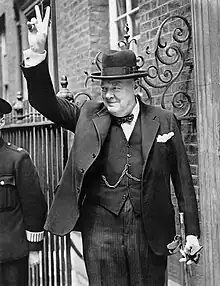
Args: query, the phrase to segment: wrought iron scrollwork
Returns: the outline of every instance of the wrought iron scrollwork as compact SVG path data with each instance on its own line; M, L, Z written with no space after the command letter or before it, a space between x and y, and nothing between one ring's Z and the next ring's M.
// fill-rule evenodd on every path
M186 60L183 52L180 46L180 44L190 41L191 37L191 28L189 23L186 18L177 15L165 19L161 24L156 35L155 46L154 50L150 51L149 47L146 48L146 54L154 54L155 65L151 65L147 67L148 75L143 78L144 83L141 83L141 86L146 92L151 102L152 98L150 95L149 87L154 88L160 88L164 89L161 98L161 107L165 109L165 96L168 90L171 86L176 80L179 76L186 65ZM173 94L171 102L173 106L177 113L178 118L182 118L189 114L192 104L191 98L186 91L178 91ZM168 45L168 42L163 39L162 31L167 23L172 20L178 20L179 18L183 23L182 27L177 27L173 30L172 37L172 43ZM175 69L175 74L173 70L171 69L176 65L177 69ZM170 70L169 66L172 67Z
M99 58L99 57L101 54L101 52L100 52L98 53L97 53L93 62L93 64L97 64L96 65L99 70L100 72L101 70L101 65L100 67L101 61Z
M85 103L87 100L91 100L92 98L92 97L89 93L85 92L79 92L75 94L74 97L74 101L77 106L81 108Z
M129 49L132 42L134 42L136 45L137 43L136 39L133 39L129 40L130 36L128 32L129 32L129 28L127 23L126 22L124 30L125 32L124 36L124 40L119 41L118 43L118 47L122 49L123 47L127 49Z

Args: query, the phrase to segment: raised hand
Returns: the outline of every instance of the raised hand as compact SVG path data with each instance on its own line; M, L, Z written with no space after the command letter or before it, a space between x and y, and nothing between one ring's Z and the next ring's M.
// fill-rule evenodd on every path
M35 9L36 17L32 18L30 22L27 22L28 30L28 39L31 50L37 53L43 53L45 49L45 46L48 32L49 22L50 13L50 9L49 5L46 9L45 15L43 19L42 18L38 4L37 6L36 4Z

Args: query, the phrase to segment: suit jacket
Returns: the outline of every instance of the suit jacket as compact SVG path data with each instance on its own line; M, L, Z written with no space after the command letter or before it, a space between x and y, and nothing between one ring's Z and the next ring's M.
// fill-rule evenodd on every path
M167 250L166 245L173 240L175 233L174 209L171 201L170 186L170 177L172 180L178 201L179 210L184 212L185 218L186 234L199 235L199 225L197 204L187 157L176 118L172 113L157 107L150 106L140 102L140 111L142 131L142 151L144 158L142 177L141 199L142 217L146 233L146 237L155 253L162 254L167 254ZM55 96L48 70L46 61L44 61L37 66L29 68L22 68L27 81L30 104L45 116L54 122L75 133L74 142L63 175L57 188L54 200L46 223L45 228L55 234L64 235L73 230L79 217L79 205L82 186L85 175L87 171L97 158L107 134L111 123L111 117L103 104L92 101L86 102L80 110L77 106L64 99ZM169 133L174 131L174 136L166 142L157 142L157 136Z
M18 148L10 143L7 143L0 137L0 217L0 263L17 259L28 255L30 250L40 250L43 244L37 239L38 233L43 232L43 228L45 221L47 208L45 200L40 186L39 179L36 169L31 160L28 153L23 148ZM28 231L30 235L30 240L29 242L25 232ZM33 240L31 239L31 235L37 237Z

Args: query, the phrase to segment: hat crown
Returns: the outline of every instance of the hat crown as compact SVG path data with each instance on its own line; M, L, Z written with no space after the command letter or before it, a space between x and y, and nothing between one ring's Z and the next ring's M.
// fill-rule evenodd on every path
M108 54L107 53L103 53L102 62L102 69L106 68L107 67L136 67L136 61L137 63L136 57L133 51L129 50L124 50L122 51L114 51Z
M89 78L94 79L98 79L102 80L109 79L107 80L116 79L132 79L130 78L136 79L141 77L145 77L148 73L147 71L141 70L139 69L141 66L137 64L140 57L136 57L135 53L132 50L127 49L120 51L112 50L107 53L102 53L102 58L98 60L98 56L101 54L100 52L96 55L95 62L99 70L99 72L95 72L88 76L87 81Z
M138 69L136 62L137 62L136 57L133 51L129 50L125 50L121 51L112 51L109 53L103 53L102 60L102 62L101 75L106 77L111 76L126 76L132 74L134 74Z

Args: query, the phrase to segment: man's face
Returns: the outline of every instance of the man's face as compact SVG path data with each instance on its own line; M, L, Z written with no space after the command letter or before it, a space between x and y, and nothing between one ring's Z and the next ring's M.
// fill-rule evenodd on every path
M101 85L101 89L103 101L106 107L111 114L118 117L121 117L130 113L134 107L136 102L136 101L134 93L134 80L132 79L125 79L121 80L102 80Z

